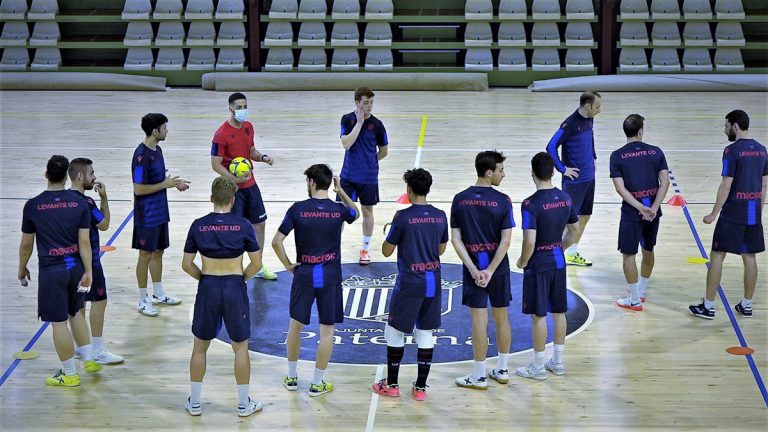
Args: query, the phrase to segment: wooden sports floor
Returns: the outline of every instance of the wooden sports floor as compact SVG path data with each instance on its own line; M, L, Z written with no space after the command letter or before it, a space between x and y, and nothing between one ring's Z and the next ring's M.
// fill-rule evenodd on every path
M127 358L123 365L105 367L99 375L81 373L82 385L75 389L46 387L42 380L60 367L48 327L31 349L43 353L38 359L20 362L0 388L0 430L123 429L228 430L535 430L764 430L768 424L767 406L747 358L725 353L740 342L719 297L714 322L691 317L686 308L703 296L706 267L688 261L701 255L681 208L664 205L655 267L644 312L619 309L614 301L626 294L620 256L616 249L620 201L607 174L610 152L626 143L620 124L629 113L646 116L645 141L662 147L708 253L714 226L700 222L712 207L720 177L724 114L741 108L751 115L751 137L768 143L768 99L765 93L603 93L602 112L596 119L597 185L594 214L580 245L580 252L596 263L590 268L568 268L569 288L583 294L594 306L594 318L584 331L568 339L565 351L566 375L537 382L513 376L506 387L491 381L488 392L457 388L452 380L471 371L471 362L432 365L427 402L415 403L405 386L400 399L381 400L369 391L378 367L331 364L326 375L337 386L334 392L311 400L306 393L314 363L300 361L300 392L290 394L280 385L287 368L284 359L252 353L251 396L264 403L264 411L245 419L237 418L231 348L218 342L211 345L203 394L203 416L192 418L182 408L188 394L188 362L192 347L189 314L197 284L181 270L182 246L191 221L209 212L211 135L227 117L227 94L191 89L172 89L165 93L115 92L0 92L0 206L1 210L0 373L12 366L14 353L25 347L42 326L36 317L36 257L32 259L33 284L21 289L16 280L21 213L25 200L45 189L45 161L53 154L93 159L97 177L107 184L112 215L111 229L102 235L102 244L114 234L133 208L129 162L135 147L143 138L139 119L148 112L162 112L170 118L168 138L162 145L169 171L192 181L189 192L170 190L171 246L164 257L164 290L183 298L182 306L164 307L157 319L138 315L134 270L137 254L131 247L132 220L113 242L117 249L103 257L109 295L104 340L108 349ZM381 164L381 204L376 207L373 261L381 261L382 227L401 205L394 201L403 191L402 172L413 166L423 116L428 116L420 165L433 172L432 202L448 212L453 195L474 182L473 156L480 150L497 149L507 154L506 178L499 189L512 197L518 222L520 202L534 191L528 160L544 147L561 122L577 107L579 93L539 93L506 89L482 93L378 92L373 112L387 125L390 154ZM344 153L339 140L339 116L353 110L352 91L248 93L258 148L276 159L274 167L258 164L256 174L268 209L267 240L271 238L290 203L306 198L303 169L321 161L340 171ZM768 372L768 254L757 258L761 268L752 319L734 318L764 379ZM742 297L741 258L727 257L722 285L732 306ZM356 263L361 234L361 221L343 231L342 261ZM520 253L521 230L516 228L509 254L513 264ZM511 356L510 369L530 363L530 351ZM401 383L408 383L416 374L415 366L403 366ZM270 247L263 258L273 270L281 269ZM450 247L442 261L460 263ZM386 361L383 345L378 353L382 364ZM524 337L513 328L513 339Z

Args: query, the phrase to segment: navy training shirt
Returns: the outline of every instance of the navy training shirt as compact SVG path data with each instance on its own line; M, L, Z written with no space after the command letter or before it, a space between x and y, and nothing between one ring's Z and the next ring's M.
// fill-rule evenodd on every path
M566 264L562 246L562 237L566 225L578 222L578 216L569 195L557 188L539 190L522 202L522 229L536 230L536 239L534 251L525 268L525 272L537 273L565 268Z
M668 170L667 162L663 151L658 147L639 141L628 143L613 152L610 157L610 178L622 178L626 189L639 201L646 207L651 207L656 198L659 186L658 173L664 170ZM626 220L637 221L643 220L637 209L623 200L621 210L621 217ZM657 218L663 215L660 207L657 212Z
M768 155L765 147L755 140L751 139L739 139L724 149L722 162L723 166L722 176L733 178L731 188L727 199L722 209L720 217L730 222L743 225L755 225L761 223L762 208L761 204L762 194L762 176L768 176Z
M398 275L395 288L405 294L416 297L433 297L441 291L441 267L439 249L440 245L448 242L448 224L445 212L430 205L414 205L399 211L394 216L386 241L391 244L397 246L397 255Z
M579 178L573 179L563 176L563 183L581 183L595 180L595 164L596 154L594 145L593 118L585 118L577 110L566 118L549 142L546 148L547 152L553 157L556 169L561 173L565 172L566 167L579 168ZM558 147L562 147L562 159L558 155Z
M379 165L377 156L378 146L388 146L387 133L383 123L372 114L369 118L365 119L360 132L355 142L345 153L343 165L340 175L341 179L351 182L363 184L378 184L378 177ZM357 123L356 114L352 112L341 117L341 136L348 135Z
M222 259L236 258L248 252L255 252L260 250L253 227L249 221L232 213L211 213L195 220L190 227L184 248L185 253L199 253L207 258Z
M162 150L159 144L153 151L142 142L138 146L134 153L131 166L133 183L146 185L162 183L166 177L166 170ZM167 192L165 188L154 193L145 195L134 195L134 222L136 226L153 227L161 225L170 221Z
M88 206L90 217L90 223L89 236L92 250L93 262L95 264L100 264L100 235L97 226L99 224L103 221L105 217L93 199L78 191L73 189L72 191L80 195L86 202Z

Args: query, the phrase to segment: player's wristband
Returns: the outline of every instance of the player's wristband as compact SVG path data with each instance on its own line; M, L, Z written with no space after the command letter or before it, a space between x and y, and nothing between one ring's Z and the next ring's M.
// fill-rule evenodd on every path
M261 157L261 161L264 162L265 162L265 158L266 158L270 157L266 154L262 154Z

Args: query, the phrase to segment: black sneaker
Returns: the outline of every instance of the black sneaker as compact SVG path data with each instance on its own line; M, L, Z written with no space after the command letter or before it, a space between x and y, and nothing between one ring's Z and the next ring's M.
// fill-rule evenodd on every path
M735 307L736 312L745 317L750 318L752 317L752 309L751 305L749 306L743 306L741 302L739 302Z
M702 303L697 305L690 305L689 310L692 315L705 319L713 320L715 316L715 312L714 308L706 308L702 300Z

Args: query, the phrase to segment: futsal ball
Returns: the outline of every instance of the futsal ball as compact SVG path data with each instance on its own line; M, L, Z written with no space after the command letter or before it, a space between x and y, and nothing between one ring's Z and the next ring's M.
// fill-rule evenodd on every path
M251 172L252 168L250 160L242 157L237 157L232 160L229 165L229 169L230 173L237 177L246 177Z

